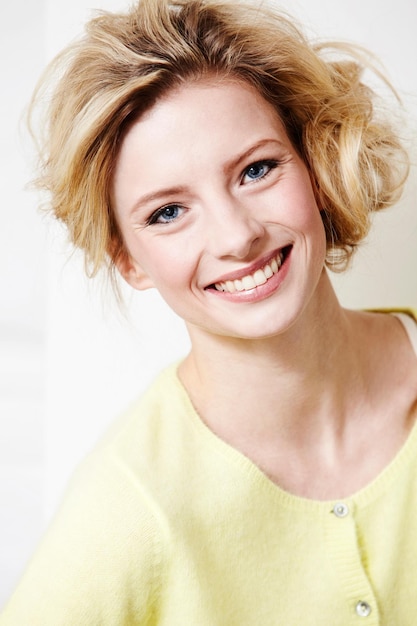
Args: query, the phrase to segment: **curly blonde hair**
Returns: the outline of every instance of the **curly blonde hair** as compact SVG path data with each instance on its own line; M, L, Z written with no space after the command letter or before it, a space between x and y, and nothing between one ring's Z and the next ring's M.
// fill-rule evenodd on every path
M85 252L87 271L92 276L104 263L113 271L117 257L124 252L124 244L113 213L110 192L112 176L122 136L129 124L174 86L209 74L242 79L254 86L265 99L273 105L284 124L289 137L309 168L326 231L328 246L327 265L333 269L344 268L357 244L368 234L371 213L390 205L398 199L408 172L408 156L390 122L378 114L373 91L360 81L367 59L357 49L340 44L330 46L310 43L292 19L282 12L237 1L219 0L141 0L125 14L101 12L87 24L84 36L67 48L52 62L35 93L33 109L48 96L41 156L41 174L37 183L49 192L52 212L67 225L72 242Z

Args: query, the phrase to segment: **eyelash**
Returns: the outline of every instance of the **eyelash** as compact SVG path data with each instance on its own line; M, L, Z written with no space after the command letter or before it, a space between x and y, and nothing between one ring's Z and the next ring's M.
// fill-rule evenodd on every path
M279 161L272 159L263 159L250 164L243 172L241 178L241 183L244 184L243 181L246 175L247 175L251 168L260 167L268 167L267 171L258 177L251 180L251 183L256 183L266 178L271 172L273 170L278 167ZM184 208L177 204L170 204L160 208L151 215L146 222L147 226L158 223L158 220L163 214L163 213L169 209L180 209ZM175 216L172 220L168 220L165 222L159 222L162 224L166 224L176 220Z
M247 175L251 168L260 167L266 167L269 169L265 173L258 177L251 180L251 183L257 182L262 180L270 174L272 170L278 167L279 161L272 159L263 159L265 160L260 160L250 164L244 171L241 178L243 184L247 184L243 182L246 175Z
M146 224L147 226L152 225L158 223L159 218L163 215L163 213L169 209L180 209L184 208L182 207L178 204L173 203L162 207L156 211L147 219ZM164 224L170 223L170 221L175 221L176 218L175 218L171 220L167 220L166 222L159 222L159 223Z

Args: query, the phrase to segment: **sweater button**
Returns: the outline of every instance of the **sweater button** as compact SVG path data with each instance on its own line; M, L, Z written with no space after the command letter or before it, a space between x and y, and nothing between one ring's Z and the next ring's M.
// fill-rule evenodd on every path
M349 509L347 505L343 503L336 503L333 508L333 512L337 517L342 518L346 517L349 513Z
M359 601L356 606L356 612L358 616L362 617L366 617L370 615L372 609L368 603L364 601Z

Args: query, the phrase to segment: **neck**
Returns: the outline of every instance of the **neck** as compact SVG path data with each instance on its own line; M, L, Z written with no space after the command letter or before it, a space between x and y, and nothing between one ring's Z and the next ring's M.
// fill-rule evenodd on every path
M353 493L373 479L390 461L403 444L415 419L417 367L414 354L400 324L390 316L347 311L340 307L332 289L327 287L327 296L316 301L325 302L325 306L310 304L294 323L275 336L260 340L242 340L220 337L191 327L192 351L179 370L179 374L200 417L216 435L249 458L275 482L292 493L317 499L341 498ZM369 455L369 442L378 439L378 447Z
M316 306L313 302L292 326L276 336L254 340L232 338L211 334L200 329L189 328L192 344L192 351L178 372L198 412L209 427L223 438L232 442L236 437L253 439L258 437L267 439L278 433L287 437L305 437L316 430L314 426L322 428L329 415L337 415L341 421L347 411L352 392L357 384L357 368L353 367L356 346L353 345L350 317L340 306L329 283L325 306ZM331 426L337 430L341 428L332 417ZM311 428L305 429L309 421Z

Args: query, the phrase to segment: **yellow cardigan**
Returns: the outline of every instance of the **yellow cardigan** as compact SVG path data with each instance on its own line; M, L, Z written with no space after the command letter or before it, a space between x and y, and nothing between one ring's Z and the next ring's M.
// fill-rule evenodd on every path
M28 569L25 576L0 619L1 626L344 626L356 625L411 626L417 625L417 424L397 456L373 482L354 495L341 501L320 502L294 496L278 488L248 459L212 434L198 417L176 375L175 366L164 371L136 406L121 420L77 471L60 511ZM410 317L409 332L417 351L417 327ZM378 442L369 440L369 454Z

